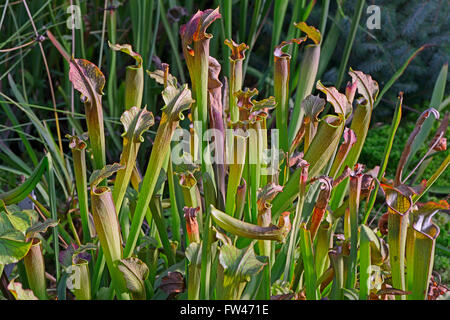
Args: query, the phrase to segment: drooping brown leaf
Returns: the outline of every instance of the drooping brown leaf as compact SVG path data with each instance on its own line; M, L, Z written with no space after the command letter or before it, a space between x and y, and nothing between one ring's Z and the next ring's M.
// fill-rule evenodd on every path
M183 275L179 272L171 272L169 271L167 275L163 277L160 285L158 288L160 289L168 295L173 296L179 293L181 293L185 291L185 285Z

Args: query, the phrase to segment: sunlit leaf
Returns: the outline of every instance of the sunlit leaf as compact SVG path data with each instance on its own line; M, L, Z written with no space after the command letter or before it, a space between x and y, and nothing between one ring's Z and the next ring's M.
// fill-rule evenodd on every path
M8 288L8 290L12 293L16 300L39 300L34 294L32 290L28 289L23 289L22 284L18 282L15 282L14 279L9 283Z

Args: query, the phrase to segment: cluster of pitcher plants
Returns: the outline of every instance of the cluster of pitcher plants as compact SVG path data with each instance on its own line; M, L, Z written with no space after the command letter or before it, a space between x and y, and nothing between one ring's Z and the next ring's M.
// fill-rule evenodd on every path
M411 172L403 172L411 158L411 148L419 136L431 132L433 120L439 118L438 110L431 108L421 114L405 145L399 164L393 181L384 177L396 131L402 115L402 93L398 98L383 161L376 168L367 168L358 160L370 126L372 113L380 90L377 82L361 71L349 70L349 81L344 92L316 81L322 37L317 29L302 22L296 24L304 37L282 41L273 52L273 97L259 97L257 88L243 88L243 65L248 45L228 39L223 45L229 47L228 76L221 75L221 64L209 54L210 35L206 29L222 16L217 8L196 13L180 30L181 44L191 83L181 85L164 62L154 71L144 70L141 56L128 44L109 43L110 49L128 54L136 61L126 69L124 102L120 120L123 125L121 157L114 163L106 163L106 144L102 104L105 77L95 63L69 55L49 30L46 34L70 68L69 78L84 104L87 134L68 136L75 189L66 218L58 216L55 184L62 178L54 175L53 167L66 165L55 149L48 152L30 176L18 187L0 195L0 275L7 264L17 264L17 277L8 280L3 272L0 285L4 297L14 299L303 299L428 299L433 287L432 275L435 244L440 231L432 217L440 211L449 211L448 202L419 202L422 197L445 170L450 162L449 155L435 173L416 185L410 179L434 153L446 150L447 114L429 141L428 151ZM142 103L145 76L160 84L163 104L160 117L155 117ZM286 49L290 46L304 47L294 106L290 105L290 55ZM157 131L145 169L142 173L135 162L148 130ZM50 207L43 206L39 198L29 194L45 181L49 191ZM177 148L182 143L173 137L181 126L190 133L186 148ZM22 210L17 205L27 197L34 202L34 210ZM208 140L202 134L214 128L215 136ZM437 80L445 84L445 68ZM44 252L52 252L53 259L44 259ZM45 236L52 237L50 245L43 242Z

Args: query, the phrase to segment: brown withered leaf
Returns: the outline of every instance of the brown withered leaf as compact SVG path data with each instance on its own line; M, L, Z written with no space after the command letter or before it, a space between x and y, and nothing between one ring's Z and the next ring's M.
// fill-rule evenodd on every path
M160 286L157 288L161 289L164 292L171 297L179 293L181 293L185 291L185 285L183 275L179 272L171 272L169 271L167 275L163 277Z
M208 80L208 90L210 91L217 88L221 88L222 84L220 80L219 79L219 75L221 70L221 66L219 62L213 57L210 56L209 59Z
M291 223L289 216L290 216L290 212L288 211L284 211L286 212L281 213L278 224L278 227L282 230L282 234L286 237L291 229L292 226Z
M185 206L183 209L184 213L184 217L186 222L186 230L189 237L190 242L199 242L199 228L197 219L197 215L200 211L200 207L198 207L194 208Z
M389 214L390 213L386 212L381 217L378 222L378 229L379 229L381 234L383 235L387 235L388 231L388 220Z
M373 189L375 185L374 183L379 171L379 166L375 166L374 168L367 172L363 174L362 180L361 183L361 196L364 197L370 195L371 190Z

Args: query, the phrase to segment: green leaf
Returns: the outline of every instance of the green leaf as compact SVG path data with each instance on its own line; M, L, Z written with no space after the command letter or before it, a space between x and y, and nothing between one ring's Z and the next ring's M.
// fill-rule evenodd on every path
M122 259L118 264L118 268L122 273L125 279L127 288L131 293L135 300L145 300L146 298L145 284L144 281L148 278L149 270L146 264L139 259L131 257L132 258Z
M190 265L197 266L198 268L201 264L201 244L197 242L194 242L190 244L186 250L186 257L188 260Z
M188 299L191 300L191 299L198 300L199 296L200 289L201 273L202 247L201 243L195 242L191 242L186 251L186 257L189 261L188 276L188 282L187 286L188 292Z
M305 270L305 278L306 296L308 300L318 300L317 284L317 280L314 259L313 245L310 231L306 229L306 225L303 223L300 227L300 241L301 255L303 263Z
M262 260L261 257L256 257L255 252L254 254L253 246L249 246L243 249L239 249L232 245L225 244L220 248L219 261L224 270L225 274L239 282L246 282L250 280L250 277L259 273L267 263Z
M357 300L359 299L358 292L357 290L352 288L353 289L342 288L344 297L348 300Z
M8 219L16 230L25 233L26 230L38 220L37 213L33 210L21 210L18 206L14 205L8 206L4 206L0 200L0 212L4 210Z
M19 186L11 190L0 195L0 200L3 200L6 205L15 204L21 201L27 197L30 192L34 189L41 179L42 176L46 170L48 166L48 158L44 157L27 180Z
M19 230L17 230L11 221L8 213L4 212L0 212L0 265L4 265L17 262L23 258L27 253L31 246L31 242L27 242L23 233Z

